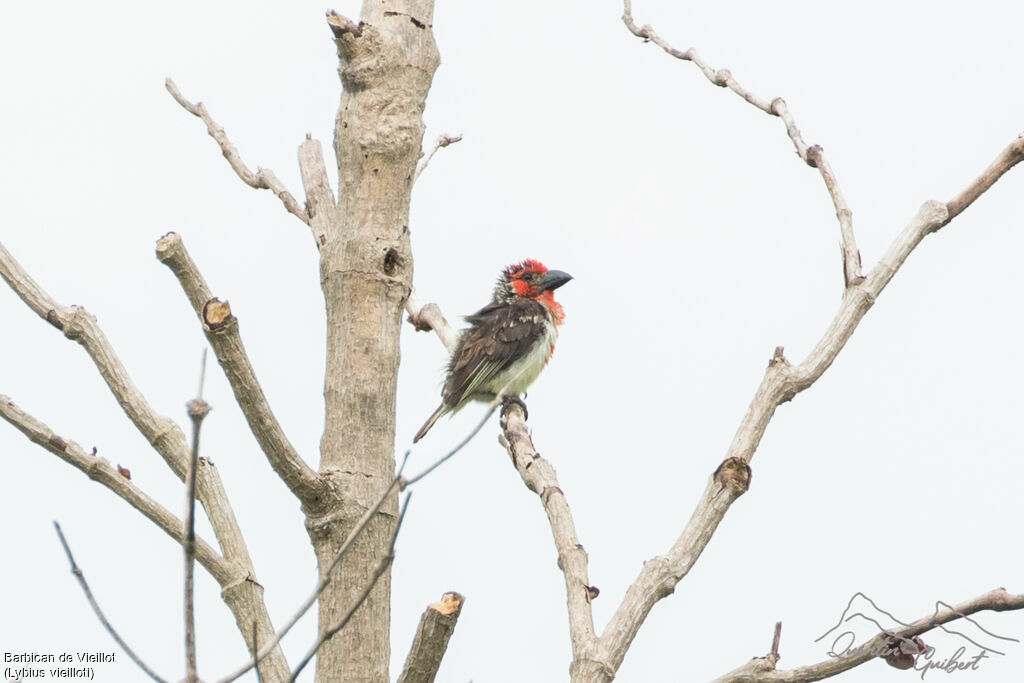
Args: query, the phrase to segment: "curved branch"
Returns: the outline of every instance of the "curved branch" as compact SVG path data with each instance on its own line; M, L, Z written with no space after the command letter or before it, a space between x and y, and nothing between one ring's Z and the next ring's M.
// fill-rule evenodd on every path
M852 221L852 214L839 188L838 183L821 147L817 145L809 146L805 143L799 130L783 99L777 98L771 100L763 99L745 88L736 80L728 69L713 69L702 59L694 48L681 51L671 46L648 25L638 27L633 18L631 10L631 0L624 0L623 22L632 34L661 47L665 52L678 59L694 63L711 83L719 87L727 87L753 106L770 115L781 118L798 155L808 166L818 169L833 203L840 226L842 245L844 281L847 288L862 281L860 254L856 244Z
M184 246L180 236L172 232L157 241L156 254L158 259L172 271L179 281L202 325L204 333L213 349L252 432L274 470L308 510L320 510L326 504L327 488L319 475L305 463L288 440L272 411L252 368L240 336L237 319L231 314L228 304L213 298L209 288Z
M175 100L187 111L202 120L206 125L208 134L218 143L224 156L240 179L254 189L269 189L279 198L287 210L309 226L310 220L305 210L299 206L293 196L270 169L258 168L255 174L245 165L235 147L228 138L224 129L212 119L202 102L194 104L185 99L171 78L166 78L165 87Z
M742 491L731 493L731 487L720 485L717 480L725 468L739 471L748 466L777 407L812 385L829 367L852 335L861 320L916 246L928 235L950 222L949 211L942 202L926 202L863 281L846 289L838 312L820 340L804 361L796 366L790 365L778 348L728 450L726 459L708 486L683 533L666 556L648 562L632 586L601 637L601 644L612 658L610 664L615 671L653 603L669 594L693 565L731 504ZM983 175L958 197L971 193L973 187L991 187L993 174L1000 175L1024 158L1023 143L1019 137Z
M76 442L62 438L46 425L21 409L11 398L0 394L0 416L24 434L27 438L71 465L118 496L155 524L170 537L180 544L184 543L183 525L181 520L147 495L128 478L122 474L104 458L88 453ZM222 558L205 540L196 539L196 558L222 586L239 579L236 568Z
M805 360L797 366L790 365L778 347L728 450L726 458L714 474L682 533L665 556L653 558L646 563L598 640L595 652L588 652L582 661L577 653L577 634L573 634L574 647L573 680L611 681L633 639L655 603L673 592L676 585L692 568L731 505L748 488L751 475L749 464L777 407L812 385L830 366L882 291L919 243L927 236L950 222L950 211L945 203L930 201L923 205L917 214L897 237L867 277L846 288L839 310L821 338ZM1017 138L990 167L949 205L960 212L1004 173L1024 158L1024 138ZM572 585L567 572L566 580L572 601ZM574 611L581 612L570 605L570 621L575 620ZM553 479L545 487L558 486Z
M105 629L120 647L137 666L153 680L159 683L167 683L167 681L154 672L127 644L105 616L94 596L82 571L76 561L58 522L54 521L53 523L61 544L71 567L71 571L82 589L91 607Z
M458 341L458 333L447 321L437 304L432 303L421 304L411 291L405 302L405 309L408 314L407 320L418 331L434 331L449 353L453 353Z
M0 275L23 301L38 315L85 349L121 407L136 428L162 457L178 478L184 481L188 463L189 448L182 429L171 419L157 414L134 384L93 316L80 306L65 307L53 300L21 267L4 247L0 244ZM226 558L251 564L242 536L215 468L208 462L200 471L197 483L198 497L205 507Z
M560 487L553 466L536 452L526 424L525 414L520 403L511 401L504 404L501 421L503 433L501 441L512 459L513 464L528 488L539 496L549 520L558 555L558 565L564 575L573 657L571 672L572 680L595 680L592 674L599 673L610 681L615 673L614 669L608 669L606 662L596 658L598 644L593 623L591 601L599 591L589 584L587 553L577 537L573 519L565 496Z

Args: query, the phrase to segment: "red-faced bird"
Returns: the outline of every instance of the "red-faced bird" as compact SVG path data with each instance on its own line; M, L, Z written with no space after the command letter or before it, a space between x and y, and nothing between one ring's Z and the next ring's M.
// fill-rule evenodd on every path
M553 291L573 278L563 271L547 269L540 261L529 259L504 269L496 284L490 304L464 319L471 325L461 332L456 348L450 359L442 392L442 403L415 435L414 442L419 441L442 415L456 412L471 400L492 401L499 393L508 397L517 397L526 391L550 359L564 315L562 306L553 299Z

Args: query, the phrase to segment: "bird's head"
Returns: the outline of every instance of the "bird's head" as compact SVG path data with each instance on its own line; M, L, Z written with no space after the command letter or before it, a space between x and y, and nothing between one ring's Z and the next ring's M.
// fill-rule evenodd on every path
M561 306L553 299L553 291L573 279L567 272L556 270L550 270L540 262L532 259L527 259L519 263L506 267L499 278L494 293L495 303L508 302L517 298L535 299L548 306L554 314L559 323L564 316Z

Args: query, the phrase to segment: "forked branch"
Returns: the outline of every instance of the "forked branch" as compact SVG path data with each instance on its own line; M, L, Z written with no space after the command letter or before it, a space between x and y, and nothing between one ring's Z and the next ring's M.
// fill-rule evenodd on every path
M181 520L138 488L131 479L105 459L96 454L87 452L75 441L63 438L46 425L24 411L7 396L0 395L0 416L21 432L30 440L74 467L90 478L104 486L133 507L179 544L184 544L183 524ZM197 539L196 544L196 558L222 586L235 579L234 570L205 540Z
M0 275L31 310L85 349L119 405L136 428L160 455L175 474L183 481L188 467L189 448L183 432L174 420L157 414L133 382L93 316L80 306L63 306L50 297L24 270L8 251L0 243ZM262 597L262 587L254 580L255 572L243 537L216 468L211 462L197 472L197 498L204 507L222 552L227 571L215 576L223 589L223 596L244 634L248 637L253 617L259 619L260 633L273 633L273 628ZM266 660L270 671L279 672L289 670L279 649Z
M419 177L429 164L433 157L439 149L449 146L462 140L462 135L451 136L443 134L438 137L429 153L422 158L417 165L413 179L414 184Z
M928 235L949 222L949 215L945 204L933 201L925 204L890 246L879 262L862 282L847 288L838 312L820 340L804 361L796 366L790 365L781 351L777 350L729 448L726 459L713 476L682 534L666 555L647 562L600 638L601 647L610 658L606 665L613 671L617 670L629 646L653 605L660 599L668 595L693 566L730 506L749 483L749 464L777 407L813 384L830 366L882 291L918 244ZM1020 153L1004 152L998 161L1002 173L1022 158ZM986 172L970 186L986 183L991 174ZM596 677L600 672L594 671L588 680L611 680ZM1020 147L1020 139L1010 147Z
M213 297L210 289L176 233L168 233L157 242L156 255L176 276L201 323L203 331L212 347L251 430L273 469L308 510L321 510L327 503L327 488L317 473L308 466L291 444L273 413L252 367L241 339L237 318L232 315L229 304Z
M589 605L582 602L587 584L585 554L577 544L567 506L563 513L552 509L551 501L565 501L553 475L543 473L545 462L536 457L519 410L513 406L505 415L505 443L525 483L542 497L559 551L559 565L565 575L573 649L572 677L574 681L611 681L639 629L655 603L670 594L696 562L732 503L748 489L752 477L749 463L777 407L813 384L833 362L879 295L923 238L945 225L1024 157L1024 138L1018 137L969 187L948 203L926 202L866 277L860 275L860 261L854 241L849 211L820 148L806 146L782 99L765 101L741 87L727 70L714 71L691 49L684 52L671 47L648 26L638 28L632 19L630 1L625 0L623 21L633 34L656 43L672 56L695 63L713 84L729 88L762 111L781 117L798 153L808 164L819 169L835 205L843 236L846 289L837 314L805 361L793 367L778 347L721 465L716 469L683 532L666 554L647 561L600 637L594 637ZM773 654L766 658L773 666L778 652L773 646Z

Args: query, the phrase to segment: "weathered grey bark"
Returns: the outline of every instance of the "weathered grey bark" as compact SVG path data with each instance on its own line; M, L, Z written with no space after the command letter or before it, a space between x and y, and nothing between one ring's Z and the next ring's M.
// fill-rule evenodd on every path
M403 306L411 290L412 270L408 223L410 195L424 130L422 117L426 96L439 60L431 28L433 1L365 2L359 25L332 13L327 17L336 38L343 88L334 141L339 173L337 210L320 236L321 276L327 314L326 424L322 440L320 473L342 503L321 514L308 514L307 527L322 571L361 516L391 483L394 470L395 400ZM381 580L344 630L320 648L317 663L317 681L388 681L390 574ZM397 514L397 498L390 500L343 561L337 576L319 598L320 625L335 623L367 585L379 557L387 551Z
M398 683L432 683L435 679L450 638L454 630L465 598L457 592L448 592L443 595L440 602L429 605L422 616L409 654L402 672L398 679Z
M179 479L184 479L189 449L184 434L174 421L156 413L134 383L93 316L80 306L62 306L46 293L21 267L0 243L0 276L31 310L85 349L114 396L135 427L152 445ZM203 459L197 473L197 498L206 512L223 555L223 564L213 565L203 562L222 586L222 596L234 615L241 632L248 642L254 620L265 633L274 632L263 598L263 588L255 581L256 574L245 542L217 470L212 461ZM133 487L112 486L108 487L160 525L177 540L183 538L183 532L175 533L167 527L174 517L158 509ZM9 400L1 416L39 444L42 425L15 409ZM261 662L261 671L268 680L285 680L290 671L279 647ZM51 443L49 434L45 442L55 454L68 455L68 444L63 438ZM84 457L64 458L91 476L97 473ZM84 455L76 446L78 456Z

